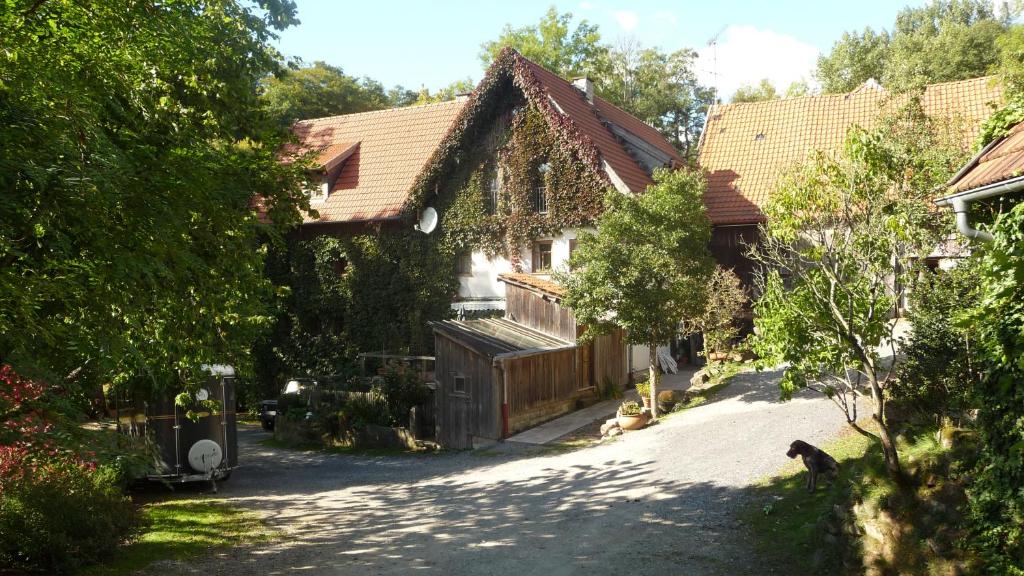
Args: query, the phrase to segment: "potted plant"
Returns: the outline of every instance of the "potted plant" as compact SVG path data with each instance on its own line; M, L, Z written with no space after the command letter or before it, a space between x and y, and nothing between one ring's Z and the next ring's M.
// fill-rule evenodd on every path
M635 386L636 391L640 398L643 404L643 408L650 408L650 390L651 390L649 381L645 380L646 381L638 382Z
M642 428L648 423L648 413L643 411L640 405L634 401L626 401L620 405L617 416L617 421L620 428L624 430L637 430Z

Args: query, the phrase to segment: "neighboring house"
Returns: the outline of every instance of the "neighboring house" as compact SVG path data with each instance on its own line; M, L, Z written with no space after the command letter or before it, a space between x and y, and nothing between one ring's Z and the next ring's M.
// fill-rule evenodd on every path
M588 343L579 343L577 337L582 331L570 310L560 305L565 292L560 286L530 273L499 274L498 279L506 285L506 317L498 319L454 320L433 323L435 336L436 408L437 441L444 447L460 449L504 439L520 431L598 400L600 386L624 384L629 367L622 331L600 336Z
M947 196L936 200L936 205L952 207L955 213L958 231L967 238L989 241L994 240L990 233L977 229L971 221L971 213L970 204L978 202L992 202L999 198L1010 196L1019 196L1024 189L1024 122L1013 127L1005 136L995 139L974 156L948 183Z
M851 93L811 96L759 102L715 105L710 110L699 148L698 163L708 174L708 189L705 200L713 227L712 252L721 264L735 269L746 285L752 284L753 264L744 256L745 246L757 241L757 227L764 219L762 211L780 177L816 151L830 152L839 150L849 129L855 125L867 129L874 127L884 113L905 101L902 97L893 97L872 80ZM992 77L928 85L920 96L924 111L929 117L950 119L962 133L965 149L977 137L981 125L1003 101L1003 87Z
M548 280L553 272L563 267L573 250L579 230L589 228L602 208L602 197L609 188L632 194L642 193L651 183L654 168L682 166L683 159L657 130L595 95L593 84L584 77L571 83L507 48L496 59L472 94L457 101L302 121L293 128L300 143L287 154L314 152L316 169L310 177L311 204L318 216L306 215L302 235L329 234L386 233L390 229L411 229L425 214L438 215L437 228L431 231L440 252L454 254L452 272L458 279L458 293L453 295L452 308L460 314L505 310L506 284L498 280L501 273L526 273Z

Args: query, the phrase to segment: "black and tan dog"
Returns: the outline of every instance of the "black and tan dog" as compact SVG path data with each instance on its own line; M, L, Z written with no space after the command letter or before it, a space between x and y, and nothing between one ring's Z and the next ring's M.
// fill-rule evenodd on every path
M795 458L801 456L804 464L808 470L808 478L807 487L809 492L815 492L818 475L823 473L829 476L830 480L834 480L838 474L838 464L835 459L828 454L814 446L800 440L797 440L791 443L790 449L786 453L788 457Z

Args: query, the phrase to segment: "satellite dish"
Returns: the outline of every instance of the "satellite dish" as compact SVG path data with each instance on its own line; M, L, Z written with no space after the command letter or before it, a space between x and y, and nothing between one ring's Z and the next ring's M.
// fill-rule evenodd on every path
M430 234L436 227L438 223L438 215L435 209L431 207L427 207L423 211L420 217L419 222L414 228L426 234Z

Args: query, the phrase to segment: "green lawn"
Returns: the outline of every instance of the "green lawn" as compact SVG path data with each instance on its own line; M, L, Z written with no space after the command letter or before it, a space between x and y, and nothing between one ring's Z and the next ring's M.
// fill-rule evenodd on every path
M229 505L221 500L203 499L199 500L177 500L148 504L141 507L142 528L138 537L118 551L111 561L85 569L82 573L86 576L117 576L129 574L159 560L183 560L201 555L213 549L222 548L272 540L275 536L274 532L266 527L257 515Z

